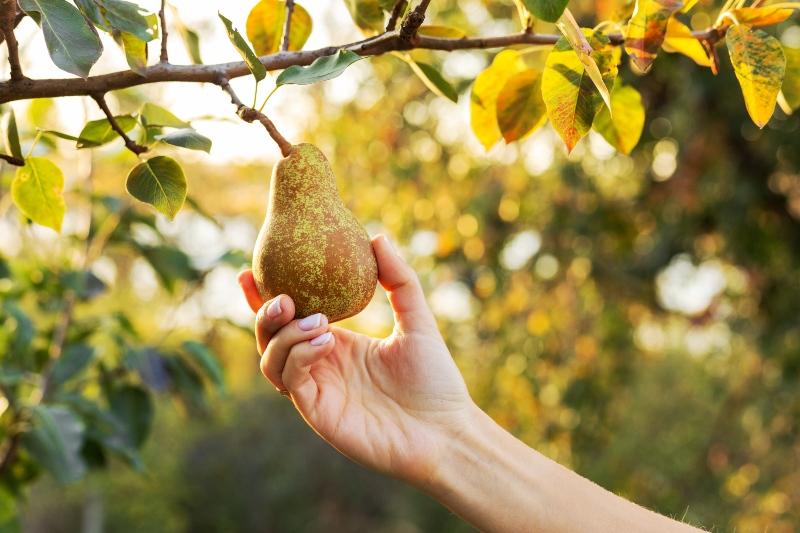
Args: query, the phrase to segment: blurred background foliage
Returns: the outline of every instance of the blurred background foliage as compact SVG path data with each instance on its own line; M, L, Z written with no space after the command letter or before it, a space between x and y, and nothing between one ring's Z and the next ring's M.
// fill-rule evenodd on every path
M386 56L359 63L342 78L286 96L306 109L295 139L316 143L331 159L344 200L370 231L391 234L420 275L448 343L477 403L523 441L603 486L658 511L715 530L790 532L800 528L800 120L778 112L762 131L748 120L733 72L726 65L716 77L676 55L662 54L648 77L623 73L642 93L647 111L645 134L632 156L619 155L593 132L568 157L550 126L521 142L484 151L468 129L468 83L493 57L491 52L413 53L418 59L436 64L462 92L459 105L433 96L399 59ZM263 216L270 167L262 163L221 163L201 154L183 160L195 204L170 222L123 195L122 178L135 158L117 147L91 153L42 145L48 157L60 158L68 177L65 237L24 223L7 198L11 170L3 166L0 208L0 295L5 312L0 328L0 343L29 342L40 359L66 302L75 307L70 340L98 352L109 368L129 372L128 387L158 390L152 433L141 452L122 447L108 469L66 486L46 476L25 497L23 521L25 531L361 531L462 531L470 528L421 494L350 464L318 439L259 376L248 311L235 283ZM500 33L514 13L510 2L434 2L437 21L482 34ZM366 311L345 325L382 336L391 330L391 312L380 289ZM49 126L48 101L35 101L19 121L22 130ZM120 111L133 110L144 97L158 101L158 87L117 94ZM222 361L225 387L192 351L206 345ZM584 0L569 5L587 26L609 2ZM800 41L800 28L787 21L776 32L785 40ZM693 25L702 28L713 3L701 0ZM99 241L92 238L112 214L116 225ZM101 242L89 255L88 274L76 277L88 247ZM33 475L23 460L14 474L19 481ZM0 523L11 512L0 507Z

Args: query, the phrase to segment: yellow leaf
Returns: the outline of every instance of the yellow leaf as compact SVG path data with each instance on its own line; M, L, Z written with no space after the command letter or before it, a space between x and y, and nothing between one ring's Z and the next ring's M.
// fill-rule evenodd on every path
M784 46L783 50L786 60L786 67L785 76L782 88L785 102L791 111L797 110L800 106L800 48L796 48Z
M752 27L774 25L787 19L794 13L793 9L785 8L778 6L768 6L753 8L750 7L735 9L730 12L740 24L746 24Z
M60 232L65 210L65 204L63 196L64 179L61 170L53 163L47 159L39 157L33 157L25 159L25 166L18 168L11 186L12 199L23 214L34 222Z
M616 83L611 93L612 113L610 114L606 108L602 108L595 118L593 128L599 133L613 146L622 153L629 154L638 143L642 133L645 121L645 112L640 93L633 87Z
M686 0L683 6L680 10L681 13L686 13L688 12L697 4L698 0Z
M577 142L588 133L595 116L603 104L601 97L593 83L585 72L583 64L565 37L561 37L548 56L542 78L542 94L547 110L547 116L565 143L568 151L572 150ZM619 48L610 44L608 37L598 31L588 39L593 50L592 56L597 64L606 85L611 85L616 77L620 54Z
M781 89L785 73L786 60L779 41L761 30L756 30L744 25L734 25L727 31L726 40L732 64L741 87L747 110L753 121L761 128L765 126L773 114L778 94Z
M496 55L491 65L477 76L472 88L470 102L470 116L471 128L486 150L490 149L501 137L501 132L498 126L496 112L496 105L498 94L510 76L516 72L524 69L525 65L517 51L511 50L505 50Z
M283 29L286 18L286 6L284 0L262 0L253 7L248 16L246 24L246 33L257 55L268 55L279 51L282 40ZM290 28L289 51L300 50L307 40L312 30L312 20L307 11L300 5L295 2Z
M680 0L636 0L636 5L632 16L628 24L625 40L625 49L636 67L642 72L646 72L650 69L665 38L669 18L684 5Z
M543 125L546 120L546 108L543 101L541 91L542 75L538 70L528 69L513 74L504 85L497 97L497 119L498 125L506 142L509 143L522 138Z
M694 36L689 28L673 16L668 22L666 35L662 47L667 52L676 53L680 53L690 58L700 66L711 67L712 63L700 41Z
M418 29L418 34L430 37L458 39L466 36L465 32L459 29L445 26L433 25L423 25Z

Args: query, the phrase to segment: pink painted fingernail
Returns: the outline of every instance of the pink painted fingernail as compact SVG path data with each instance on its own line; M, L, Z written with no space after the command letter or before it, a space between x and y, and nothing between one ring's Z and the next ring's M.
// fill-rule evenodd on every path
M276 317L281 314L282 310L280 303L280 297L276 297L272 303L267 307L267 315L272 318Z
M332 336L332 332L326 332L316 337L309 342L313 346L319 346L327 343L331 340Z
M300 329L305 331L309 331L316 328L320 326L322 317L321 313L317 313L306 317L298 321L298 325Z

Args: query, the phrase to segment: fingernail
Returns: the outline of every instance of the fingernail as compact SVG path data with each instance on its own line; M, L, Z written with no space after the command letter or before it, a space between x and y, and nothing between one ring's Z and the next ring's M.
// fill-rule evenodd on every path
M326 332L316 337L309 342L313 346L319 346L325 344L331 340L332 336L332 332Z
M280 303L280 297L276 297L272 303L267 307L267 315L272 318L277 317L282 311Z
M316 313L316 314L308 316L298 321L298 325L301 330L308 331L316 328L320 326L321 322L322 315L320 313Z

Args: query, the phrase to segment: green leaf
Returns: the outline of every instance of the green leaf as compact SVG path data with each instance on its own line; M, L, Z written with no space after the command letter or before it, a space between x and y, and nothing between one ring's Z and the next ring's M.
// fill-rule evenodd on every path
M78 137L74 136L61 132L53 130L42 130L42 134L46 135L50 135L66 140L78 142L82 140Z
M200 51L199 36L195 31L190 29L183 25L180 25L179 30L188 54L194 64L202 64L203 62Z
M117 139L120 136L115 132L107 118L89 121L81 131L77 139L76 146L79 149L97 147ZM123 131L127 132L131 131L136 124L136 119L130 115L120 115L114 117L117 123ZM60 137L65 138L70 137L63 134L48 131L51 133Z
M560 18L568 3L568 0L523 0L523 3L528 10L536 17L547 22L555 22Z
M217 358L208 347L203 344L193 341L185 341L182 345L185 351L191 358L202 370L206 375L216 386L220 390L224 389L224 379L222 369Z
M542 94L547 110L548 117L570 152L581 138L587 134L599 109L603 106L603 100L591 78L585 72L584 65L569 43L566 37L561 37L547 57L542 78ZM617 73L617 65L619 61L619 49L609 43L608 37L598 31L589 37L589 42L593 50L591 54L601 73L603 81L606 85L612 85Z
M431 65L426 63L410 60L409 63L415 73L431 91L440 96L446 97L455 103L458 101L458 93L448 81L442 77L440 73Z
M143 388L131 385L123 385L109 391L108 397L111 413L124 429L125 440L137 448L141 447L149 434L152 424L154 413L152 398Z
M187 184L183 171L177 161L166 156L156 156L138 165L132 169L127 178L126 187L130 194L141 201L152 205L160 212L173 219L184 203L187 192Z
M192 267L190 259L185 253L178 249L170 246L158 245L160 246L140 246L141 252L143 256L150 264L156 272L166 289L170 292L174 291L176 281L180 279L189 281L198 279L199 275L198 271Z
M340 75L349 66L355 62L365 58L348 50L341 49L335 54L318 58L312 63L305 67L294 65L284 70L276 79L276 86L291 84L310 84L331 79Z
M148 54L146 42L134 35L123 31L120 35L121 45L125 54L126 60L131 69L138 74L144 76L147 65Z
M86 345L69 345L63 352L53 365L50 376L50 383L51 387L56 388L77 376L86 369L94 357L94 349Z
M102 6L102 13L108 22L113 28L122 32L134 35L144 42L152 41L156 36L154 31L146 16L148 12L135 4L124 0L95 0L98 4Z
M225 26L228 37L231 42L237 50L253 75L258 82L266 77L267 70L241 35L238 30L234 29L231 21L225 17L220 13L217 14Z
M99 59L103 49L100 39L92 30L86 20L77 9L65 0L19 0L20 7L42 27L49 55L57 67L65 71L83 77L87 77L93 64Z
M793 111L800 108L800 48L795 48L784 46L783 50L786 60L786 71L782 88L782 92L789 109Z
M11 353L18 362L28 351L36 334L36 329L33 322L13 300L7 299L1 303L3 313L0 317L1 321L0 324L9 328L13 340L11 344Z
M34 222L53 229L60 233L61 226L65 211L65 204L63 196L64 178L60 169L53 163L47 159L38 157L32 157L25 160L25 166L18 168L11 187L13 201L24 215Z
M142 107L140 113L140 118L144 126L149 127L162 127L185 128L191 127L189 123L178 118L167 109L151 103L145 103Z
M20 144L15 115L13 109L9 109L8 117L6 121L6 148L12 156L22 159L23 155Z
M0 486L0 531L7 533L21 533L21 527L20 516L17 499L6 487Z
M108 32L113 31L110 25L103 15L99 5L95 0L74 0L74 2L83 15L97 27L102 30Z
M155 138L168 144L189 149L204 151L209 154L212 145L212 141L191 128L187 128L174 131L167 134L156 135Z
M383 31L384 27L384 10L381 4L380 0L345 0L345 4L351 16L357 27L366 33L377 33Z
M628 155L638 143L642 133L645 121L645 111L640 94L634 87L622 84L618 82L614 86L611 93L612 113L606 107L602 108L595 118L593 128L604 137L607 142L620 152Z
M786 67L786 60L779 41L762 30L755 30L743 25L734 25L727 31L726 40L732 64L741 88L747 110L754 123L761 128L765 126L773 114L779 92L783 83Z
M542 73L536 70L528 69L519 72L511 76L504 85L497 98L497 119L498 125L506 142L509 143L522 138L544 124L547 118L546 107L542 98Z
M513 50L503 50L495 56L490 66L478 75L473 84L470 99L470 122L472 130L487 151L500 139L502 134L499 128L496 113L498 95L510 76L519 71L524 69L525 65L517 51Z
M83 442L85 426L81 420L67 408L59 406L38 405L32 408L32 429L23 435L23 444L27 451L61 483L73 482L81 478L86 473L86 466L81 456L81 449Z
M143 383L156 392L163 392L167 390L171 383L170 377L167 370L165 359L156 349L148 348L133 350L127 350L124 359L125 366L136 371L139 375Z
M680 0L636 0L636 5L632 16L629 21L625 37L625 49L636 67L643 73L649 71L666 36L668 22L671 16L684 5Z
M286 18L286 3L282 0L262 0L253 7L248 16L246 24L246 33L257 55L268 55L279 51L282 41L283 30ZM288 51L300 50L307 40L312 30L312 20L308 12L300 5L295 2L291 20Z

